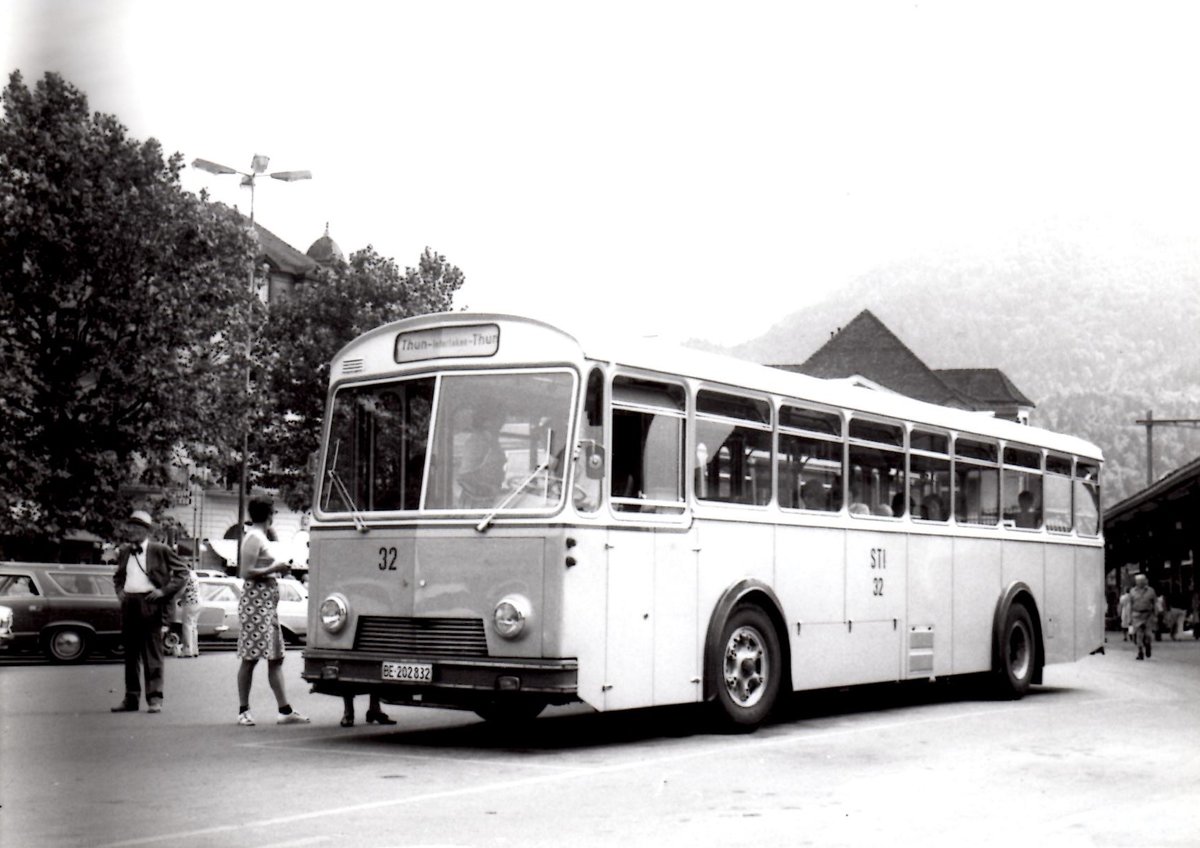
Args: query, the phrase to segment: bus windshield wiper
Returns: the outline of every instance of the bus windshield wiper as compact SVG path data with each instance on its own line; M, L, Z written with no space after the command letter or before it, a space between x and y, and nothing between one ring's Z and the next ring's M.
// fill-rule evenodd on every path
M547 435L547 444L546 459L541 463L525 478L496 506L475 526L476 532L484 533L498 512L505 508L516 496L523 492L530 482L540 474L548 469L554 458L549 448L552 443L553 430L548 430Z
M335 446L333 461L330 464L328 475L335 489L348 507L357 530L361 532L367 532L368 526L364 518L358 509L348 489L336 471L336 463L340 447L340 438Z

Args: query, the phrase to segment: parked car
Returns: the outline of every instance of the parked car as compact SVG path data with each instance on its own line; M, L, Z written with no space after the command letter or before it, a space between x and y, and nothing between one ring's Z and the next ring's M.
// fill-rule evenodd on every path
M207 586L220 586L224 583L237 583L235 579L222 575L218 577L204 576L215 572L197 570L198 594L200 598L200 609L197 621L197 636L201 639L218 638L232 627L235 639L238 628L237 601L238 595L234 589L226 588L222 591L204 588ZM174 652L182 642L182 608L178 605L178 595L171 607L169 629L164 636L164 649L169 653Z
M238 615L238 607L241 591L241 579L227 577L203 577L198 580L198 591L201 603L199 634L200 638L236 639L240 631L240 621Z
M223 577L219 578L202 578L198 580L201 603L201 625L199 631L200 638L214 636L223 640L236 640L240 632L240 621L238 617L238 607L244 582L239 578ZM303 643L307 635L308 589L298 581L290 578L278 579L280 594L278 614L285 641L291 644ZM208 629L203 625L206 620L210 623Z
M113 584L114 567L110 565L2 562L0 566L0 603L12 611L11 636L6 648L13 651L40 650L52 661L67 663L83 661L92 650L104 650L115 655L121 652L121 612Z
M0 649L5 648L11 641L13 637L13 631L12 627L14 618L12 609L7 606L0 605Z

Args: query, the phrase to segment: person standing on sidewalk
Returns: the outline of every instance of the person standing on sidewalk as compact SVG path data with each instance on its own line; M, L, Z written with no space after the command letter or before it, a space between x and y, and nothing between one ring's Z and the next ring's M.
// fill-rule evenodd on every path
M187 566L173 549L148 538L154 522L144 510L134 510L126 521L125 530L130 543L121 549L113 583L122 609L122 643L124 647L125 697L112 712L139 711L141 692L141 673L144 669L146 699L149 713L160 713L163 697L163 652L162 629L165 622L164 612L186 579Z
M1152 642L1151 631L1157 618L1156 603L1157 596L1153 588L1149 586L1147 575L1140 573L1135 576L1135 585L1130 591L1131 625L1133 629L1134 641L1138 649L1137 660L1143 660L1151 655Z
M287 575L291 563L276 558L271 546L274 509L271 499L255 497L249 502L247 510L250 520L241 545L240 574L244 582L239 604L240 629L236 652L241 661L238 673L239 714L237 722L240 726L255 726L249 705L253 673L259 659L267 659L268 682L275 696L279 713L278 724L308 723L309 719L291 708L287 698L283 677L284 644L277 608L280 596L275 574Z
M1130 609L1131 596L1129 590L1120 595L1118 602L1118 611L1123 637L1123 641L1132 641L1131 607Z
M178 596L178 602L182 615L182 635L181 642L177 649L176 656L183 657L199 657L198 640L198 620L201 608L200 603L198 582L194 571L189 568L186 575L186 581Z

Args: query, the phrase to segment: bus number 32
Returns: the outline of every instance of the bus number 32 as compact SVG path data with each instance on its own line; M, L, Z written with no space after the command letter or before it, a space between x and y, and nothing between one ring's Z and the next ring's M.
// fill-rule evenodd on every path
M395 571L398 552L396 547L381 547L379 550L380 559L378 563L379 570L384 571Z
M870 568L874 570L885 570L887 566L887 551L883 548L872 548L870 552ZM883 595L884 581L883 576L874 576L872 595L878 597Z

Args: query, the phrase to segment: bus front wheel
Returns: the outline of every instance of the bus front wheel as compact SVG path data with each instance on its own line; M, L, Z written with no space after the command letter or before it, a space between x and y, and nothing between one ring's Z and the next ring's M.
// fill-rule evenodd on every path
M545 701L530 699L496 699L476 707L474 711L480 717L490 723L502 725L515 725L533 721L545 709L546 705Z
M1035 672L1037 652L1035 635L1031 617L1026 607L1019 603L1013 603L1006 613L998 654L997 683L1001 695L1013 699L1021 698L1027 693L1032 683Z
M742 605L734 608L723 626L717 646L719 652L710 657L708 669L720 718L730 728L749 731L756 729L767 717L775 705L783 676L782 657L778 635L770 618L759 606Z

